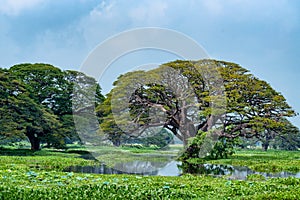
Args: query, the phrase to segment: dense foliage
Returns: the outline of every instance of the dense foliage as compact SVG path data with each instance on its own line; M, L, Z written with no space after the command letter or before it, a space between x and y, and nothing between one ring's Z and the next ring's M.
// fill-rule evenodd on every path
M100 87L94 79L76 71L63 71L51 65L45 64L22 64L13 66L8 70L0 70L1 98L0 111L1 115L0 126L0 137L4 138L27 137L31 144L31 149L39 151L41 142L46 143L48 147L53 147L60 148L64 147L67 139L70 141L79 140L75 127L73 119L73 110L78 111L72 105L72 99L79 100L74 95L80 96L81 100L85 100L84 98L88 92L94 92L96 97L94 102L97 106L104 98L100 91ZM73 105L79 104L82 105L82 103L74 100ZM85 86L80 90L76 89L83 85Z
M238 143L237 139L233 138L220 137L218 140L214 145L214 146L211 151L210 151L204 156L201 157L205 159L210 159L227 158L234 153L234 148ZM199 134L195 137L191 139L187 147L182 155L181 154L180 160L186 162L191 159L195 158L199 158L199 153L204 149L200 149L206 147L206 145L204 145L206 133L205 132L200 134Z

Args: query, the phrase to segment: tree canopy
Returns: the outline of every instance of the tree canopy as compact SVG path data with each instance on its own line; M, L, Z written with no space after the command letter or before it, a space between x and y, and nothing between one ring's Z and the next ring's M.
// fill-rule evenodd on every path
M288 117L292 117L296 115L295 111L289 106L285 99L280 93L276 91L266 82L257 78L244 68L237 64L223 61L211 60L201 60L196 62L192 61L175 61L161 65L159 68L147 71L140 71L130 72L120 76L114 84L114 87L105 101L111 101L106 104L111 106L111 111L108 110L107 116L114 117L115 122L124 134L139 136L146 130L151 127L160 127L168 129L186 145L189 138L194 137L200 132L207 132L212 130L217 137L227 138L248 137L264 137L266 132L281 133L281 129L285 126L284 120Z
M0 133L2 136L19 137L25 136L30 140L32 150L39 150L41 142L45 142L49 146L61 148L65 145L65 139L74 140L79 140L73 118L73 106L80 105L84 107L83 102L88 93L94 92L96 95L94 102L97 106L104 98L101 92L101 88L94 78L89 77L80 72L72 71L64 71L51 65L45 64L20 64L13 66L7 70L1 70L1 120ZM79 85L84 87L78 90ZM75 97L76 94L80 98ZM72 102L74 99L78 100Z

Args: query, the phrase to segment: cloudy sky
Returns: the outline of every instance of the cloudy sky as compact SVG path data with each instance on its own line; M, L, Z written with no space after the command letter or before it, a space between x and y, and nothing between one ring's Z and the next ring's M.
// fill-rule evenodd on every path
M109 1L95 0L64 0L60 1L46 0L1 0L0 9L0 67L9 67L15 64L27 62L34 63L38 62L49 63L64 69L79 69L84 60L95 47L106 39L123 31L135 28L146 27L157 27L166 28L178 31L192 38L204 48L211 58L235 62L250 70L256 76L270 83L276 90L281 92L295 109L300 113L300 92L298 88L300 71L300 1L294 0L187 0L176 1L158 0L113 0ZM136 53L115 63L115 65L132 65L132 68L148 63L162 63L177 58L172 55L148 51L142 54ZM109 91L111 83L116 76L107 72L102 85L104 92ZM300 127L300 118L296 117L293 122Z

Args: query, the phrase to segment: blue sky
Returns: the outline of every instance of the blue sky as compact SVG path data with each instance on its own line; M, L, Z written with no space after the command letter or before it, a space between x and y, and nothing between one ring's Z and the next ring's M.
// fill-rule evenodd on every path
M60 1L46 0L1 0L0 9L0 67L9 67L18 63L29 62L33 63L40 62L49 63L64 69L78 69L90 52L100 43L109 37L129 29L141 27L158 27L172 29L183 33L192 38L205 48L211 58L235 62L250 70L256 76L270 83L275 89L283 94L296 111L300 113L300 92L298 88L300 71L300 13L300 1L294 0L194 0L177 1L155 0L142 0L138 1L132 0L113 0L109 1L93 0L64 0ZM135 53L117 61L114 65L136 67L145 63L163 63L177 58L166 53L148 51L142 53ZM110 86L117 74L124 72L124 68L119 70L108 71L101 83L105 93L109 90ZM300 128L300 116L291 120Z

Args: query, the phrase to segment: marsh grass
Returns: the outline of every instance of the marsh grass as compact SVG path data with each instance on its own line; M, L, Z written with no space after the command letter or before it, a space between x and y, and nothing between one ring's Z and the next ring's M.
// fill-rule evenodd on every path
M261 180L254 178L250 181L227 180L224 178L215 178L208 176L195 176L187 175L179 177L159 177L124 175L110 175L82 174L58 172L30 171L0 170L0 199L96 199L297 199L300 192L300 179L293 178Z
M283 171L292 172L300 172L300 151L290 151L270 150L266 152L259 150L248 150L246 151L237 151L234 155L227 159L223 159L215 160L208 161L208 163L215 164L226 164L234 166L246 166L255 171L262 172L279 172Z
M14 149L10 148L6 149L2 148L0 151L0 168L5 169L15 168L16 169L33 169L62 171L70 166L96 166L105 163L109 168L119 163L129 162L138 160L141 161L166 162L176 158L178 151L171 149L165 150L161 150L146 148L140 149L123 147L101 146L86 147L80 146L73 146L65 150L44 149L40 151L33 151L26 149Z
M54 170L61 171L67 167L74 165L88 166L95 165L99 165L99 163L95 161L89 160L84 159L80 158L80 154L71 153L67 153L53 150L43 150L34 152L29 150L10 150L12 149L6 150L2 149L0 152L0 169L9 169L18 170L23 169L30 170L28 169L49 170Z
M216 178L209 176L200 175L196 176L190 175L185 175L178 177L146 176L126 175L112 175L90 174L72 173L62 172L64 167L78 165L85 166L96 165L100 163L90 160L85 160L80 157L86 153L83 149L77 148L71 148L64 152L52 150L45 150L34 152L23 150L12 151L10 150L0 150L0 199L69 199L298 199L300 192L300 179L296 178L274 178L266 179L257 175L250 175L246 181L234 180L229 180L225 177L220 177ZM255 151L238 151L236 155L229 159L215 160L210 162L235 165L240 165L252 167L259 166L262 171L268 169L267 165L273 164L276 169L298 169L299 165L299 152L271 151L267 152ZM104 148L101 155L105 155L113 153L106 158L108 159L122 152L126 155L131 154L136 155L132 151L123 149L115 149L115 150Z

